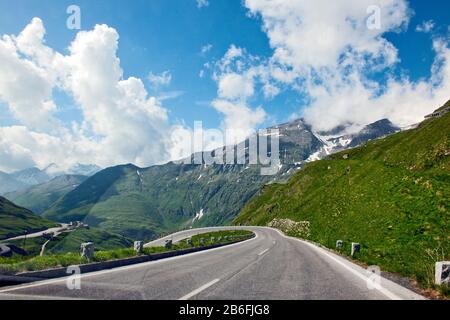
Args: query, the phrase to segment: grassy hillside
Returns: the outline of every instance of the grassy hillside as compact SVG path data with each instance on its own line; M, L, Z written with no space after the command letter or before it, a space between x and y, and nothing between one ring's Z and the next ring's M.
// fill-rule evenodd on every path
M46 248L46 254L53 254L71 252L79 252L81 243L88 242L94 242L96 250L111 250L119 248L127 248L133 245L133 241L123 236L116 234L93 228L88 229L78 229L69 233L64 233L58 236L59 240L50 242Z
M38 231L57 226L57 224L49 221L38 216L26 209L16 205L4 198L0 196L0 239L8 238L28 232Z
M133 245L133 241L123 236L92 228L88 229L78 229L68 233L64 233L60 234L47 244L45 252L46 255L65 253L71 252L74 253L79 253L81 243L88 242L94 242L96 250L110 250L123 248L127 248ZM40 236L35 238L28 238L25 243L23 239L10 241L6 243L15 245L25 250L31 256L39 255L43 244L48 240Z
M41 214L62 196L66 194L74 189L85 180L87 179L87 177L78 175L64 175L55 178L48 182L10 193L4 195L6 198L23 207L27 208L37 214Z
M183 227L208 225L219 225L231 220L243 206L262 186L273 178L259 175L259 166L253 166L246 169L241 165L220 166L216 165L209 166L168 163L164 165L142 169L131 165L108 168L87 180L78 187L61 198L43 214L46 218L58 221L82 220L90 225L110 232L122 234L133 239L151 239L162 233L173 231ZM194 220L195 215L203 209L203 218Z
M363 249L357 258L370 265L379 265L382 269L414 277L422 284L428 286L433 282L434 266L435 261L450 260L450 112L440 118L427 120L415 129L398 133L383 139L370 142L360 147L333 155L329 159L311 163L294 175L286 185L273 185L265 187L261 194L248 203L233 223L243 225L266 225L276 218L286 218L296 221L309 221L310 225L309 235L305 237L331 248L335 247L336 239L344 240L345 248L344 253L349 254L350 242L360 242Z

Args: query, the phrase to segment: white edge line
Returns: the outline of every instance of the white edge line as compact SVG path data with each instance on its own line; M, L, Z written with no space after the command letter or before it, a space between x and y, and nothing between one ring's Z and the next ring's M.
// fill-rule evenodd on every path
M175 260L181 259L188 256L193 256L208 253L233 247L244 243L249 242L258 238L258 233L254 231L255 237L239 242L232 244L219 247L181 255L173 257L165 258L153 261L150 261L112 269L104 270L82 274L79 276L82 278L86 278L125 270L143 267L150 265L162 263ZM66 280L72 276L68 276L55 279L39 281L28 285L21 285L1 290L0 289L0 293L7 293L7 292L30 288L47 285L54 284L66 281Z
M325 251L324 249L306 241L296 238L284 235L280 230L276 229L273 229L280 233L283 237L298 241L304 244L307 244L318 252L326 256L331 259L350 272L361 279L367 282L371 281L370 279L358 271L348 266L344 263ZM389 290L385 288L380 285L380 286L374 288L376 289L392 300L402 300L402 298L397 295L393 293Z
M269 249L268 248L264 250L257 255L260 256L267 252Z
M179 300L187 300L203 291L216 283L220 281L220 279L215 279L211 281L202 286L197 289L196 289L184 296L178 299Z

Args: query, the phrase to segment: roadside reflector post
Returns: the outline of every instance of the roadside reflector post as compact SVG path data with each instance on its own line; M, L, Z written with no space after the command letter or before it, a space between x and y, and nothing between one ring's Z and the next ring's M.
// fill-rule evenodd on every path
M143 252L143 241L135 241L134 244L134 251L139 254Z
M435 284L438 285L450 285L450 261L439 261L441 262L436 262L435 267Z
M93 259L94 253L94 243L92 242L88 242L86 243L82 243L80 249L80 251L81 257L85 258L89 261L91 261Z
M354 256L355 254L360 252L360 245L361 244L357 243L352 242L351 249L351 256Z

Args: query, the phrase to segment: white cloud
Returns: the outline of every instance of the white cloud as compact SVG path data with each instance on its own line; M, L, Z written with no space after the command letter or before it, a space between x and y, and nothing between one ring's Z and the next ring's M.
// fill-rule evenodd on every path
M427 33L431 32L435 25L433 21L431 20L427 20L429 21L425 21L421 24L416 26L416 31L418 32Z
M225 116L222 122L222 129L227 131L228 144L237 143L249 136L266 118L266 113L262 107L252 108L247 100L255 95L255 80L260 79L264 69L257 65L257 58L246 53L244 49L231 45L222 58L213 65L213 79L217 82L218 88L218 98L212 102L212 106L219 112Z
M397 49L383 35L388 31L399 32L405 28L409 22L411 12L405 0L386 0L378 1L381 11L381 29L368 30L366 23L368 16L366 9L372 4L372 0L347 0L332 2L324 0L312 1L295 0L291 1L276 0L270 1L246 0L245 4L253 16L260 16L274 53L268 60L261 62L262 71L258 76L266 77L264 91L269 98L271 92L276 95L280 85L288 85L311 101L304 113L305 118L317 129L322 130L330 129L341 124L351 123L356 128L385 117L400 125L406 125L420 121L424 115L448 100L450 76L448 69L448 42L434 39L436 58L431 78L414 82L407 78L394 78L391 71L399 61ZM369 80L372 73L382 71L386 76L385 83ZM276 89L272 91L270 85L275 85Z
M213 107L225 116L225 118L222 124L222 128L227 134L227 140L236 143L242 141L255 131L256 127L266 119L266 112L260 107L253 109L241 101L237 102L230 101L221 99L213 100Z
M207 44L203 46L202 46L201 50L201 54L205 55L207 53L213 48L213 45L208 43L209 44Z
M219 87L218 91L219 97L223 98L232 99L244 99L253 95L254 94L253 81L252 77L248 75L243 75L235 73L229 73L221 76L219 80Z
M57 109L52 98L52 89L56 82L55 76L45 68L41 66L49 59L53 59L53 55L51 51L47 50L42 50L43 46L34 46L35 43L41 43L45 32L40 19L34 19L31 23L17 38L5 35L0 40L0 100L7 104L12 114L23 124L35 129L44 130L53 130L59 126L58 122L51 114ZM32 58L34 58L40 63L33 63ZM26 56L22 59L21 54Z
M104 167L115 164L131 162L143 166L162 162L168 160L171 143L169 135L171 128L168 122L167 112L156 97L149 97L142 81L134 76L124 80L117 52L119 34L115 30L105 25L98 25L92 30L79 32L69 48L69 54L63 55L46 46L44 40L45 30L40 19L35 18L18 37L10 36L3 36L0 41L0 96L16 119L24 125L0 128L0 170L9 171L35 165L43 167L55 162L63 168L78 163L94 163ZM82 123L73 123L69 128L53 116L57 108L52 99L52 91L55 87L63 90L74 98L79 107L83 117ZM162 73L162 83L167 83L170 73Z
M171 75L170 71L165 71L160 74L155 74L151 72L148 74L147 78L154 88L157 88L161 86L166 86L170 84L172 79L172 75Z
M197 3L197 7L200 8L209 6L209 1L207 0L196 0Z

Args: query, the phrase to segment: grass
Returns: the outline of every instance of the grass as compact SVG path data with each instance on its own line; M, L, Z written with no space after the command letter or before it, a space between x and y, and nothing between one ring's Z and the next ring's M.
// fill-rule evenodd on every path
M266 186L260 195L248 204L233 222L239 225L267 225L274 219L286 218L297 222L306 221L310 223L310 233L306 238L331 248L335 247L336 239L344 240L343 254L349 255L351 242L360 242L362 251L355 258L369 265L378 265L384 270L400 274L414 279L424 288L432 288L434 280L434 267L435 261L450 260L450 158L447 154L450 150L450 112L442 117L424 121L417 129L401 132L380 140L376 140L354 149L336 154L325 160L310 163L291 178L287 184ZM343 157L344 153L349 155L347 161ZM448 290L442 289L442 294L448 294Z
M16 205L4 198L0 196L0 239L3 239L13 237L27 233L30 233L43 230L49 228L58 226L58 224L42 218L34 214L30 211Z
M188 244L187 239L185 239L176 244L173 244L171 248L159 247L155 247L145 248L143 254L137 254L133 248L122 248L111 250L99 250L94 253L93 262L100 262L128 258L143 255L149 255L159 253L185 249L202 246L200 243L200 237L205 240L203 246L221 244L243 240L248 238L254 233L244 230L231 230L229 231L220 231L207 233L196 235L192 237L192 246ZM81 257L79 253L70 252L61 254L53 254L42 256L37 256L32 258L19 256L15 255L10 258L4 258L0 257L0 273L9 274L16 274L22 272L42 270L61 267L67 267L73 265L87 264L89 261ZM223 237L228 236L234 237L226 241ZM222 237L220 241L218 237Z

